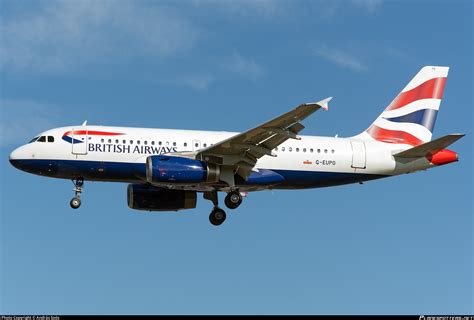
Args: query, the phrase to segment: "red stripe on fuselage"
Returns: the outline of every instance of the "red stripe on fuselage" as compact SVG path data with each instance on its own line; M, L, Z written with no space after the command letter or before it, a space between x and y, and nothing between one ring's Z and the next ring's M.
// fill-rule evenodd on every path
M75 135L86 135L84 134L93 135L114 136L119 135L124 135L124 133L105 132L101 131L85 130L74 130L74 132L72 131L65 132L64 135L68 135L72 133Z
M420 145L425 142L408 133L403 131L391 130L386 129L373 125L367 131L373 138L379 141L388 143L403 144L408 144L414 146Z
M391 103L385 110L386 111L398 109L408 104L418 100L425 99L441 99L445 84L446 80L446 77L440 77L431 79L408 91L400 93Z

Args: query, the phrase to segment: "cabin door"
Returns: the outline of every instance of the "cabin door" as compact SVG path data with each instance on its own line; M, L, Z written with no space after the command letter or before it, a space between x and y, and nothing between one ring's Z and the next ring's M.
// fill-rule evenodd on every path
M87 154L88 146L88 131L86 130L77 130L73 129L71 133L72 142L71 140L72 148L72 153L78 155L85 155Z
M362 141L351 141L352 151L352 167L355 168L362 168L362 169L366 168L366 152L365 143Z

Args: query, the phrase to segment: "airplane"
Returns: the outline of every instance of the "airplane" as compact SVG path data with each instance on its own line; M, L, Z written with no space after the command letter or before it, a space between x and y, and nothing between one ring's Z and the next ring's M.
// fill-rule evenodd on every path
M57 128L46 131L33 138L30 142L14 150L9 157L10 163L18 169L41 176L73 180L75 195L69 203L74 210L80 207L84 181L100 181L128 183L127 192L128 206L133 209L151 211L175 211L195 208L197 204L197 193L203 193L203 198L214 203L209 218L212 225L219 226L226 220L226 212L219 207L218 192L227 192L224 203L230 210L239 207L249 192L276 189L301 189L325 187L356 183L424 170L458 161L458 154L446 148L465 134L451 134L432 140L432 134L449 68L438 66L424 66L366 130L359 134L348 138L298 135L305 128L300 122L320 109L327 110L331 97L318 102L301 104L292 110L245 132L224 132L97 126L88 125L86 120L82 125Z

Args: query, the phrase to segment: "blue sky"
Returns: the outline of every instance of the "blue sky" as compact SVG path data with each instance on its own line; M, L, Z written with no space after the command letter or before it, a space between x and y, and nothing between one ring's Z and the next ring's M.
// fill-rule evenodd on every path
M0 313L107 314L111 313L168 314L265 314L430 313L453 314L473 313L473 204L472 200L473 6L471 1L160 1L0 1L0 149L1 251L0 260ZM315 190L262 192L250 195L236 212L228 212L227 222L218 229L207 222L211 204L201 199L196 210L165 214L145 214L127 209L125 184L86 183L82 206L77 212L68 208L73 186L69 181L37 177L16 170L7 162L9 152L38 133L52 127L79 124L87 119L89 124L240 131L248 129L301 103L334 96L329 112L319 112L305 121L305 134L351 136L365 129L423 65L445 65L451 67L434 133L435 137L454 132L468 133L451 148L460 154L460 162L420 173L354 185Z

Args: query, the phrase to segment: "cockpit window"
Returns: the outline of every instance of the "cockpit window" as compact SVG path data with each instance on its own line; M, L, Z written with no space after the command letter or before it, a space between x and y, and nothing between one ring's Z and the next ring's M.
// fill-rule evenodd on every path
M30 139L32 140L28 142L31 143L32 143L36 141L39 137L37 137L39 136L35 137L32 139Z
M52 136L48 136L47 138L48 142L54 142L54 137Z
M42 136L36 141L39 142L46 142L46 136Z

